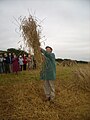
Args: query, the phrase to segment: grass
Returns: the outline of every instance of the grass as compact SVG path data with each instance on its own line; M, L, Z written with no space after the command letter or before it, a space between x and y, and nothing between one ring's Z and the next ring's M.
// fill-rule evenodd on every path
M43 81L39 80L39 70L25 71L21 72L17 75L11 74L4 74L0 75L0 120L89 120L90 118L90 104L89 100L90 92L90 78L89 80L90 74L89 74L90 69L88 65L83 65L85 64L80 65L80 64L77 66L67 67L57 66L57 77L55 86L56 88L56 97L54 101L55 102L44 102L43 100L45 96L44 97L43 85ZM84 77L80 74L79 69L83 71ZM85 73L86 70L88 75L84 74Z

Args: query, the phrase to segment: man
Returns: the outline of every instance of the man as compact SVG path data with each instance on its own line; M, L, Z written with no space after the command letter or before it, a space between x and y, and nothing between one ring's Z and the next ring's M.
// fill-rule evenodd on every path
M27 59L26 54L24 54L23 59L23 70L26 70L27 63Z
M56 78L56 71L55 56L53 52L52 54L52 48L48 46L46 47L46 51L43 49L42 48L40 49L44 57L43 62L44 60L43 64L44 62L40 76L43 81L44 79L44 90L46 97L46 101L49 101L54 99L55 95L55 87L54 83Z
M6 52L4 55L4 60L2 61L4 61L5 73L10 73L9 66L9 58Z
M9 68L11 74L12 72L12 56L10 52L9 54Z
M0 56L0 73L3 73L3 57L1 53Z
M20 54L19 59L19 63L20 71L22 71L23 67L23 58Z

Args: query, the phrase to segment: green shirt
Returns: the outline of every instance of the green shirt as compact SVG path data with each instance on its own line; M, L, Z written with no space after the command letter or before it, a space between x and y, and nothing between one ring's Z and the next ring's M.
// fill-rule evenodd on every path
M55 54L51 52L50 53L46 51L43 49L41 49L41 51L44 55L45 59L44 64L42 67L42 72L41 70L40 78L43 80L55 80L56 78L56 67L55 58Z

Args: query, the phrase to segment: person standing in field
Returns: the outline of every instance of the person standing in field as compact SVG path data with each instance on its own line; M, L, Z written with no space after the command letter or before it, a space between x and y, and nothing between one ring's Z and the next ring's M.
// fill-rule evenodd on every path
M3 57L1 53L0 56L0 73L3 73Z
M17 74L19 70L19 65L17 56L14 54L14 56L12 60L12 62L13 72Z
M55 59L55 55L56 54L52 53L52 48L48 46L46 48L46 52L44 49L40 48L41 53L42 51L43 59L43 65L42 69L40 73L40 76L41 80L44 80L44 90L46 97L46 99L44 100L48 101L53 100L55 97L55 86L56 72L56 66Z
M19 62L20 70L21 72L23 68L23 58L20 54L19 58Z
M23 70L26 70L27 64L27 59L26 54L24 54L23 59Z
M6 52L4 55L4 61L3 59L4 63L4 68L5 66L4 70L5 68L5 73L10 73L9 64L9 58Z
M11 74L12 72L12 56L10 52L9 54L9 68Z
M32 59L30 54L28 54L27 61L28 70L30 70L32 67Z

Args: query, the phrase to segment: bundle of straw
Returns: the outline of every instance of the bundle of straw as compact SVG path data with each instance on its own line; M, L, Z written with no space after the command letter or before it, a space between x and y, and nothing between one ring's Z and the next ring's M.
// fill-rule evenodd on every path
M24 43L25 43L27 47L31 49L32 48L34 53L34 57L36 61L37 66L39 67L42 59L41 58L41 54L39 50L40 48L40 40L41 28L40 24L39 26L37 22L39 21L37 19L30 15L27 19L26 17L22 19L20 27L21 32L22 30L22 35L24 39Z

